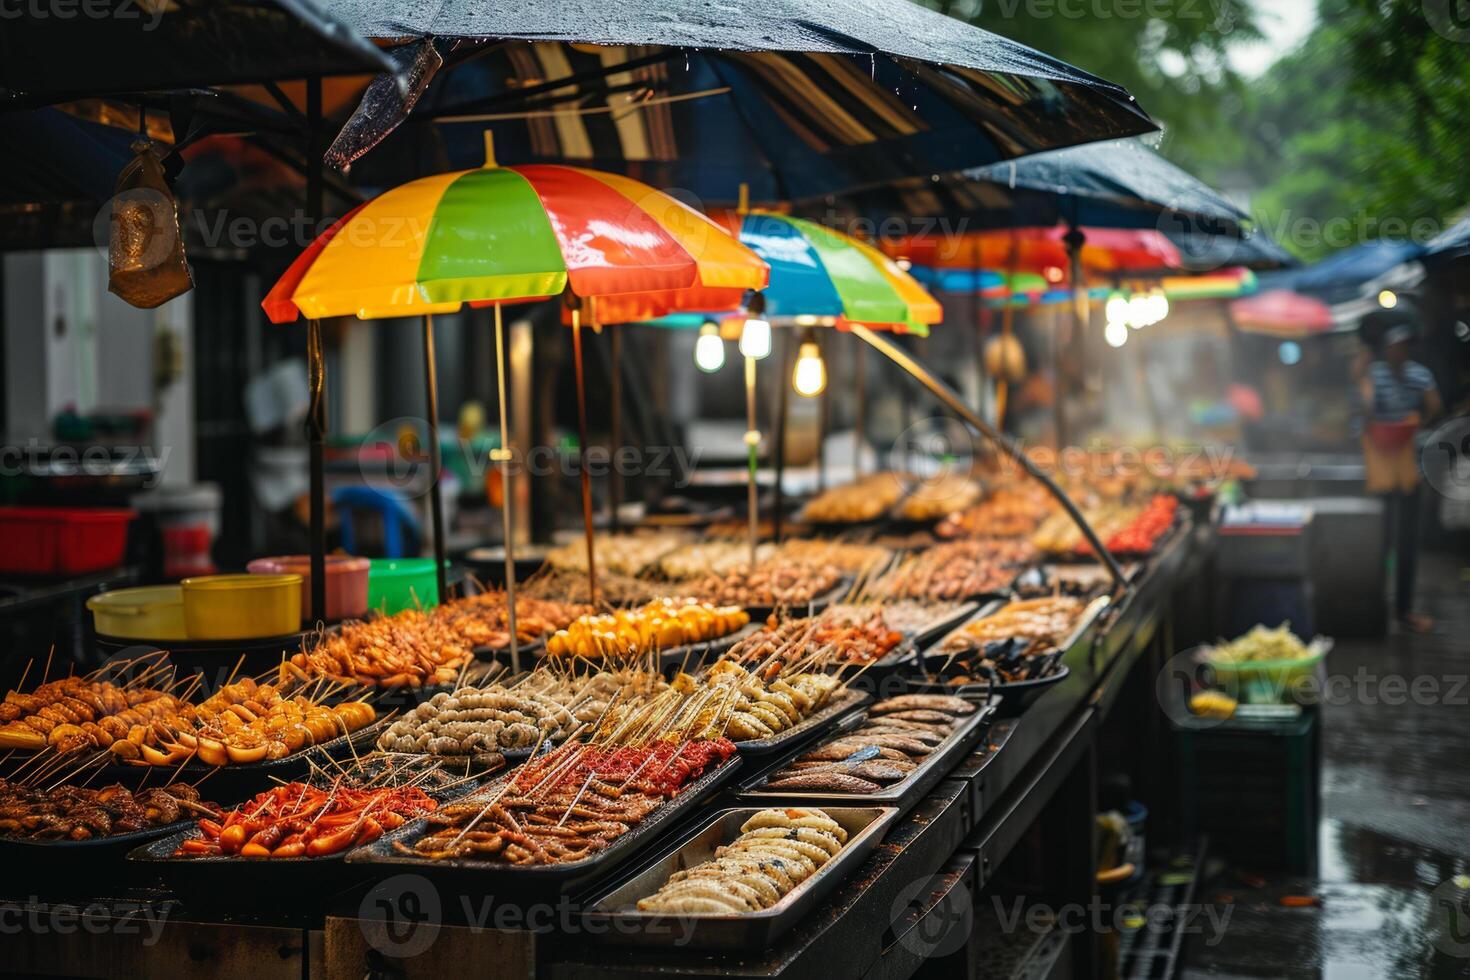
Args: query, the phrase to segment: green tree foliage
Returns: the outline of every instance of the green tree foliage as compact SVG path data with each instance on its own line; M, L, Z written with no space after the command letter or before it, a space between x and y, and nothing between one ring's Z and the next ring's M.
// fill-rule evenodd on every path
M933 7L1050 53L1129 88L1164 127L1159 150L1209 183L1250 194L1249 208L1281 242L1307 260L1371 238L1423 238L1454 221L1470 203L1470 17L1455 18L1456 11L1470 10L1470 0L1318 0L1318 25L1305 41L1257 79L1243 79L1230 69L1226 54L1231 45L1260 38L1259 18L1267 3L1298 0L1221 0L925 0Z
M1220 122L1243 136L1232 164L1262 190L1253 205L1287 245L1307 259L1371 238L1425 238L1451 221L1470 201L1470 86L1470 22L1461 31L1433 16L1456 0L1320 0L1318 26L1299 49L1276 64L1256 82L1236 113L1226 114Z

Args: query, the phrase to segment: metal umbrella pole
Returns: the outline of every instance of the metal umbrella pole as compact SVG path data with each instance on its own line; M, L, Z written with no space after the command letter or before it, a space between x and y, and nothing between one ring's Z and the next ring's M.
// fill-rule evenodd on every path
M499 410L500 444L492 455L500 464L502 496L503 544L505 555L505 585L512 672L519 673L521 668L517 634L515 587L515 568L513 551L512 494L510 465L512 457L509 441L506 385L503 317L501 304L497 302L494 307L496 361Z
M324 457L324 437L327 425L325 399L325 363L320 319L311 319L308 325L308 361L310 404L307 427L309 448L309 527L311 594L311 612L315 620L324 620L326 612L326 523ZM306 184L307 211L312 221L320 221L325 211L322 134L322 78L318 76L306 81L306 119L307 123Z
M428 434L430 445L431 482L429 487L434 542L434 555L438 601L442 603L448 601L445 547L445 530L440 482L442 470L442 462L439 435L437 387L432 315L425 314L423 320L423 346L428 418Z
M587 451L588 429L580 303L571 307L575 378L577 391L579 450L579 466L589 582L589 601L595 606L597 599L595 553L591 483L587 463Z
M786 447L786 435L789 401L789 386L783 383L778 387L777 406L777 417L774 430L775 482L774 519L773 524L774 540L778 543L782 540L784 521L784 478ZM781 378L789 378L792 369L791 356L791 340L783 333Z
M745 381L748 427L744 437L747 446L748 468L747 474L748 494L748 528L750 559L750 566L753 571L757 563L758 515L758 488L757 484L759 433L756 420L756 357L744 356Z
M325 556L326 545L325 524L324 437L326 426L325 391L325 365L320 320L313 319L308 322L307 343L309 394L307 429L309 448L309 476L311 612L314 619L324 619L326 587Z
M990 426L965 404L960 395L932 374L918 361L891 341L860 324L852 324L852 332L883 354L927 388L976 432L990 441L1001 451L1012 458L1027 474L1039 481L1066 511L1108 570L1119 590L1127 591L1130 586L1121 568L1071 498L1034 464L1014 442Z
M1085 233L1074 223L1070 223L1064 239L1069 260L1069 274L1071 278L1073 327L1071 340L1079 345L1079 354L1085 355L1085 340L1089 317L1089 298L1082 261L1082 248L1086 240ZM1058 372L1056 398L1056 418L1058 430L1058 448L1065 446L1067 431L1062 373L1063 361L1061 354L1060 323L1057 330L1056 357L1056 368Z
M623 497L622 475L619 470L617 461L622 439L622 377L621 372L622 350L622 331L615 329L610 332L611 392L610 432L611 454L609 470L610 525L613 533L620 531L620 509Z
M863 470L863 451L866 440L865 426L866 350L866 345L861 345L856 349L854 368L855 382L854 393L855 397L854 420L854 481L861 479Z

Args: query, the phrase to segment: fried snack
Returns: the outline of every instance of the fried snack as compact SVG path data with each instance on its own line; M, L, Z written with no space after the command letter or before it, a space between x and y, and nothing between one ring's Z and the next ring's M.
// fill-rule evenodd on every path
M547 655L555 657L579 657L591 660L634 657L650 651L668 649L719 638L738 631L750 622L748 614L737 605L716 606L696 599L664 597L636 609L581 617L547 639Z
M733 540L713 540L689 543L681 546L658 560L657 570L664 578L674 581L697 578L712 574L726 574L749 563L750 551L748 542ZM776 553L776 544L764 543L757 546L757 562L765 561Z
M393 723L377 741L381 751L427 754L444 757L464 757L532 747L544 736L551 743L561 742L578 726L596 721L616 692L655 693L668 687L662 676L636 671L602 671L589 675L565 675L540 668L512 688L497 684L482 688L468 687L438 694Z
M177 765L191 759L214 766L246 764L283 758L308 747L332 740L370 725L376 718L376 709L364 701L349 701L326 707L299 695L286 698L278 687L248 678L223 687L195 708L190 718L158 719L149 727L138 726L108 747L116 761L144 765Z
M472 596L453 600L433 608L429 615L435 622L443 624L469 647L508 648L510 644L507 594L501 590L491 590ZM519 595L516 601L516 629L518 641L522 644L532 643L564 628L575 619L591 612L591 606Z
M828 490L809 501L801 512L800 520L805 523L832 524L861 523L878 519L887 514L904 495L906 483L913 483L913 478L891 472L882 472L865 477L853 483Z
M940 538L1016 538L1027 537L1034 533L1044 519L1056 509L1056 503L1038 484L1027 489L1003 487L993 490L978 504L946 517L934 530Z
M418 610L404 610L396 614L344 625L339 631L326 635L313 649L295 654L283 666L302 681L325 677L337 681L373 687L396 688L454 683L462 667L474 657L471 646L443 619Z
M904 520L916 522L935 521L964 510L976 502L981 496L981 487L967 476L953 472L946 472L936 479L920 482L899 505L899 514Z
M821 809L765 809L742 824L740 835L729 844L718 848L713 859L673 874L657 892L637 902L638 910L678 915L701 914L744 914L770 908L802 881L819 870L840 851L848 838L844 829Z
M36 841L77 841L116 836L169 825L191 815L217 816L220 810L216 804L203 802L195 787L181 783L131 791L119 784L92 789L79 786L65 785L45 789L0 779L0 837Z
M699 678L680 673L671 685L676 692L689 693L703 687L714 688L715 696L708 699L704 712L697 717L697 724L714 727L723 709L728 711L724 732L732 740L738 742L769 739L799 724L826 705L840 686L840 679L832 675L806 672L782 676L779 665L772 665L758 674L726 658L718 662Z
M798 607L806 605L834 589L842 580L841 570L833 565L820 565L776 559L757 566L753 572L743 565L724 575L714 575L683 585L683 590L709 602L742 607Z
M818 539L788 539L779 545L776 557L784 561L810 565L836 567L842 574L863 575L881 568L891 560L892 552L888 549L877 545L827 541Z
M746 665L794 662L821 651L821 665L868 662L881 659L903 642L903 635L889 628L882 608L845 606L840 609L826 611L819 616L780 621L773 615L762 629L743 639L726 653L725 659Z
M172 694L153 688L71 677L44 683L30 693L7 692L0 712L0 750L18 749L35 751L50 747L59 752L67 753L107 747L135 726L148 725L155 719L190 712L191 708Z
M908 599L935 602L948 602L1003 591L1008 587L1020 568L1036 559L1037 553L1026 540L960 540L937 545L920 552L881 577L868 588L867 596L874 600Z
M641 575L684 541L683 535L672 533L636 533L623 535L599 535L594 538L595 556L599 574L604 571L634 577ZM579 539L556 548L548 553L545 561L556 570L586 573L588 569L585 541Z
M729 759L736 747L726 738L683 740L609 749L571 741L546 755L523 764L483 796L446 806L426 819L432 830L410 846L394 841L395 851L427 859L479 859L490 863L523 866L570 863L595 855L674 798L687 784Z
M370 842L411 819L436 809L436 801L417 787L354 788L338 784L328 789L294 781L263 792L217 819L200 819L199 836L182 841L173 857L236 856L243 858L280 858L327 857Z

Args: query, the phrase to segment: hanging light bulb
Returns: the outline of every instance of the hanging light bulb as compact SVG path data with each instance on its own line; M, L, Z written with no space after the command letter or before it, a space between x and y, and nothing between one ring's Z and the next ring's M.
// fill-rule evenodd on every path
M1146 326L1151 322L1149 318L1151 309L1147 295L1139 293L1132 296L1128 301L1128 313L1126 319L1126 325L1136 330Z
M1160 322L1168 316L1169 310L1169 303L1167 297L1162 288L1156 288L1150 292L1148 299L1150 306L1150 323L1155 324Z
M767 320L760 318L750 318L745 321L739 343L739 350L743 356L754 359L763 359L771 353L772 342L770 325Z
M1113 320L1108 322L1104 330L1104 339L1111 347L1120 348L1127 342L1129 334L1129 326L1121 320Z
M694 351L694 357L697 368L707 373L718 372L724 365L726 356L723 342L720 337L718 326L712 321L706 321L700 328Z
M827 378L825 366L819 346L809 334L801 344L792 377L793 386L798 395L805 397L814 397L822 393L826 386Z
M1105 305L1105 316L1108 323L1119 322L1126 323L1129 311L1129 302L1127 297L1121 290L1114 290L1109 296Z

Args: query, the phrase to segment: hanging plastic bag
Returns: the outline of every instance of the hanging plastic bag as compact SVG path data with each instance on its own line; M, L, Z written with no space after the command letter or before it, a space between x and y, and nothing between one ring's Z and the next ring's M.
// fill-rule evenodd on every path
M140 138L131 144L136 156L124 168L119 176L111 203L109 246L109 290L134 307L152 309L193 288L192 277L185 258L176 202L165 180L162 162L151 140Z

